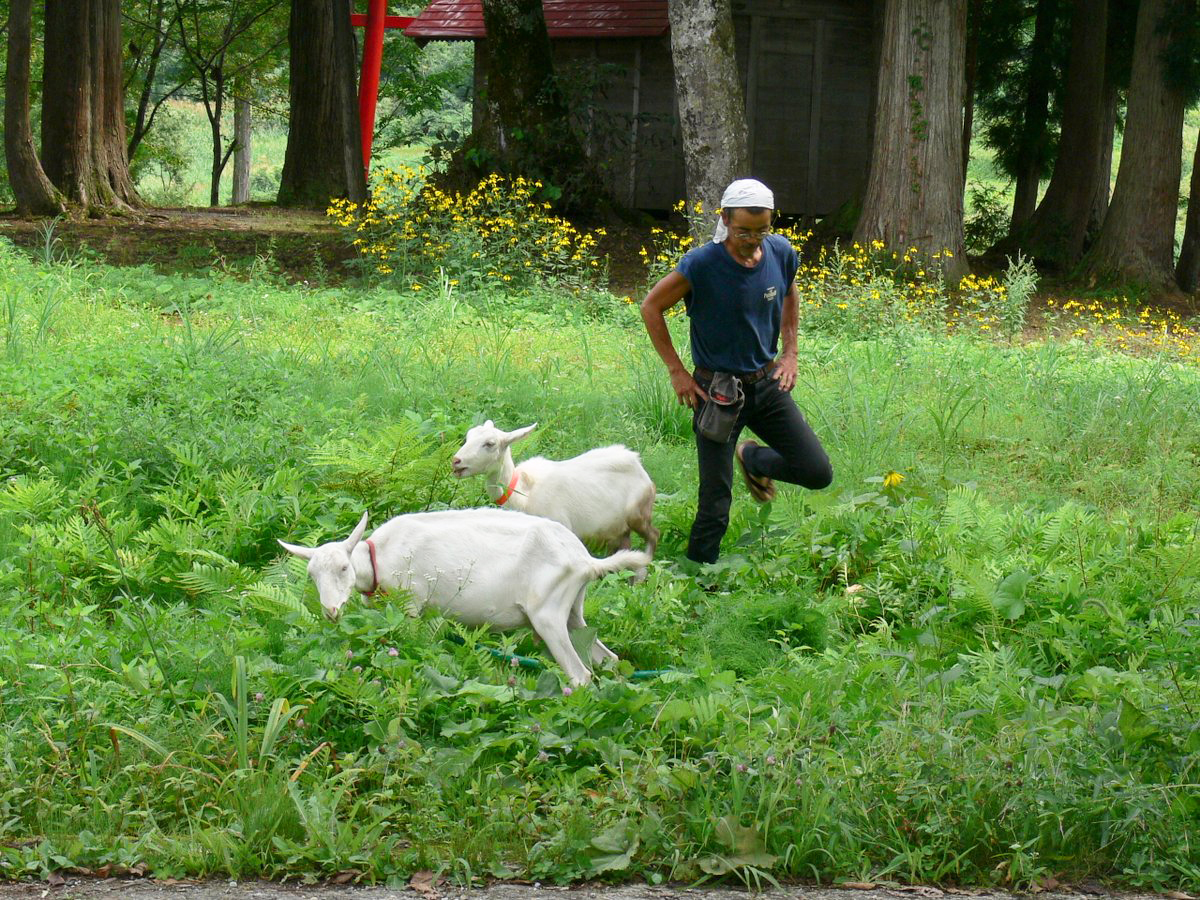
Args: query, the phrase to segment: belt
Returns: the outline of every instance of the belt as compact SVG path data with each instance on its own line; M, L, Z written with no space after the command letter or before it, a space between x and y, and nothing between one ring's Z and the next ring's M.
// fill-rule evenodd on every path
M760 368L750 373L729 373L737 376L745 386L751 385L767 377L774 369L775 365L775 361L773 360ZM694 375L706 381L711 381L714 376L713 372L698 366L694 369Z

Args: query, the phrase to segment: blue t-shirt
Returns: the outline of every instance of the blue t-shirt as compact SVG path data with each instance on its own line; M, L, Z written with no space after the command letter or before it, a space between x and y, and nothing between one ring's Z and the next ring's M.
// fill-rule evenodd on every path
M786 238L772 234L764 237L761 260L752 269L739 264L721 243L710 242L686 253L675 269L689 281L691 289L683 300L690 319L691 353L696 365L710 370L737 374L753 372L768 364L777 352L784 299L791 287L798 268L797 253Z

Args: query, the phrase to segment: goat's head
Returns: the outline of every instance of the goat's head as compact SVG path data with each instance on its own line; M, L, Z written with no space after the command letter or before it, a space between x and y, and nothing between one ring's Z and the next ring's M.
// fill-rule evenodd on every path
M499 469L505 453L514 442L527 436L537 427L537 423L509 432L497 429L491 419L481 425L475 426L468 431L463 444L456 453L452 461L453 472L458 478L468 477Z
M289 552L308 561L307 572L317 587L321 604L326 616L332 621L336 621L355 586L355 574L351 559L351 553L362 537L367 525L369 513L365 512L347 540L329 542L313 548L290 544L280 540L280 545Z

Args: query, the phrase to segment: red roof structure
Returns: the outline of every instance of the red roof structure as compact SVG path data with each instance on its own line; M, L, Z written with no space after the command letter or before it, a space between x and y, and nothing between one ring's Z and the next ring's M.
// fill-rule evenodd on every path
M542 0L549 38L602 38L659 37L669 33L667 0ZM480 0L432 0L428 7L404 30L404 34L419 40L437 39L464 40L485 39L486 34Z

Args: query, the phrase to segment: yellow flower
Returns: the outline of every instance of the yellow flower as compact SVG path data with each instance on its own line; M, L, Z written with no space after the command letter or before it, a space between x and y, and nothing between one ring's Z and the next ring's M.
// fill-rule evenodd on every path
M890 471L884 476L883 483L883 487L890 490L900 485L905 477L904 475L895 471Z

